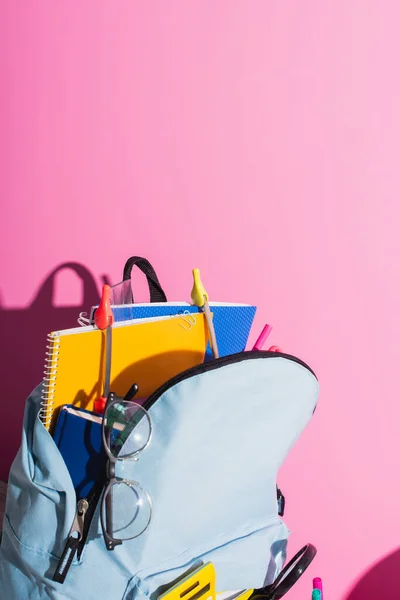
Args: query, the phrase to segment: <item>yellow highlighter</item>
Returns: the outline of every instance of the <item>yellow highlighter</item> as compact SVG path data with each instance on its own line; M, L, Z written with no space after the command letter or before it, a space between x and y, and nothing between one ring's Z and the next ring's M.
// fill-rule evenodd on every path
M172 587L158 597L158 600L216 600L216 575L214 565L210 562L203 565L185 577Z
M235 600L248 600L251 595L252 595L254 591L253 589L248 589L250 590L245 590L239 593L239 595L235 597Z
M248 600L253 593L255 589L250 589L246 590L242 590L234 592L225 592L217 593L217 596L216 600Z

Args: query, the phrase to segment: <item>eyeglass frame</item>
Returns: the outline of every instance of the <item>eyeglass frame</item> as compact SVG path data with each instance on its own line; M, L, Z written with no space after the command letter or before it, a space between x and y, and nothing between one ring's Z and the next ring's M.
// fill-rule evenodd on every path
M138 404L133 402L132 398L136 393L138 388L135 383L125 397L120 397L112 392L109 393L104 411L102 422L102 436L103 448L107 456L105 468L105 478L101 500L100 517L103 535L107 550L113 551L117 545L122 545L124 541L136 538L142 534L148 527L150 523L152 515L152 503L149 495L138 482L115 476L115 465L119 462L130 460L138 460L138 456L146 449L150 442L152 437L152 424L151 419L146 410ZM111 427L107 427L106 422L106 413L111 404L119 401L122 402L130 402L141 408L147 415L149 419L150 432L146 444L139 450L126 457L117 457L112 454L110 450ZM123 483L129 486L133 485L141 491L147 499L150 511L149 519L145 528L137 534L124 540L112 536L108 533L112 530L113 499L110 491L116 483ZM106 428L109 432L108 440L106 437ZM133 428L129 435L133 432Z

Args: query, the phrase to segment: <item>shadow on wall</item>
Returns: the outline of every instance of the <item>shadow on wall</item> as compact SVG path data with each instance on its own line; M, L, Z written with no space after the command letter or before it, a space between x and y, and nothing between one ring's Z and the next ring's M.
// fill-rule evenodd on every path
M0 307L0 323L2 342L0 350L0 375L1 387L0 414L0 479L6 480L12 462L20 444L24 406L26 397L42 380L47 336L50 331L78 326L77 319L81 311L89 311L91 306L99 302L99 291L94 278L90 271L80 263L68 262L57 266L46 278L30 306L24 309ZM69 269L76 273L82 281L83 289L82 306L54 306L56 277L63 269ZM107 283L107 278L103 276L103 281Z
M371 600L400 597L400 550L397 550L374 565L359 581L344 600Z

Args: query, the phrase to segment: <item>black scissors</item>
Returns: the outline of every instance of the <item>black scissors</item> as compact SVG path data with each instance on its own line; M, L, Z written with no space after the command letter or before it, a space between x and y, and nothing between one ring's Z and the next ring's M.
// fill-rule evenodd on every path
M311 563L317 552L316 547L311 544L306 544L291 560L285 567L274 582L268 586L254 590L248 600L278 600L284 596L289 591L302 575Z

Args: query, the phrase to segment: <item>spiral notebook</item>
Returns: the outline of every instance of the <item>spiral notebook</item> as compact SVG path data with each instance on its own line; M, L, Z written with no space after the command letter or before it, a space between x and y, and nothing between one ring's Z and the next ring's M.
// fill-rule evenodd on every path
M123 397L134 382L139 386L138 399L146 397L153 393L160 385L180 372L203 362L208 341L208 332L204 315L198 313L190 324L182 316L170 317L162 317L115 323L112 330L111 390ZM71 404L77 407L92 410L94 401L101 396L104 376L105 356L105 332L91 326L53 332L49 334L40 416L46 428L52 430L61 405Z

